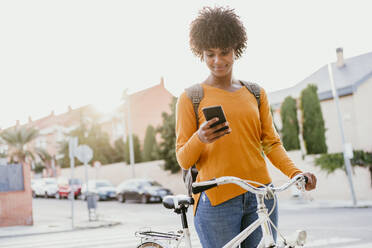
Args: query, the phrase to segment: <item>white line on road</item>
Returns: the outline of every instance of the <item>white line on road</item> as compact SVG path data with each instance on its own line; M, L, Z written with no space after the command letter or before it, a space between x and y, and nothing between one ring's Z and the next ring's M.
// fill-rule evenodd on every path
M334 237L332 238L316 240L306 243L306 247L312 247L316 248L317 247L324 247L325 245L344 244L360 241L360 239L350 238L344 238Z

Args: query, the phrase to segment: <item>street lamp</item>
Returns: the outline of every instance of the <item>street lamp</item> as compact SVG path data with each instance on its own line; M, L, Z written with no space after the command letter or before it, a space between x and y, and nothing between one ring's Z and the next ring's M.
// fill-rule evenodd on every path
M130 109L130 97L128 93L127 94L127 89L123 91L122 99L124 100L124 104L125 112L127 118L126 119L125 117L127 126L129 139L129 146L130 160L130 164L132 168L132 178L136 177L135 176L134 161L133 139L132 130L131 116Z
M332 69L332 66L329 62L328 67L328 69L330 81L332 89L334 99L338 115L338 119L341 136L343 147L343 155L347 174L350 188L353 200L353 205L356 206L357 202L353 184L351 166L349 156L351 156L347 154L348 147L345 141L345 138L343 124L342 118L339 105L339 99L336 87L335 86Z

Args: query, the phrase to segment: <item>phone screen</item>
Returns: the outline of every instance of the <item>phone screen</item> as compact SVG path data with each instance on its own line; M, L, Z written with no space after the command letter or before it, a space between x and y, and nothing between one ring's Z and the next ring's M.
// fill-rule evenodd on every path
M207 121L208 121L216 117L218 117L219 120L210 127L213 127L219 124L226 122L226 118L223 111L222 106L209 106L211 107L206 107L202 109L204 115ZM220 129L215 131L216 132L220 132L218 131L224 130L228 128L228 126L225 126Z

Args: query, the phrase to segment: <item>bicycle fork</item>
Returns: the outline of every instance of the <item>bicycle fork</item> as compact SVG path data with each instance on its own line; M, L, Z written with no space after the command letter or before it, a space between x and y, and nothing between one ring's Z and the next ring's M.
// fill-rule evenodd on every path
M257 209L258 219L261 220L262 239L258 247L276 247L271 227L268 213L268 209L266 207L264 203L264 198L265 196L261 194L256 194L257 204Z

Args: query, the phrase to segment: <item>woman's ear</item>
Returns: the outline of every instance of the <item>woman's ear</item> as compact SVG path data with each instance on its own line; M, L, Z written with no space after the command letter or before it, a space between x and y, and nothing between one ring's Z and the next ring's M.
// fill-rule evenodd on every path
M203 51L201 54L200 58L201 62L204 62L205 61L204 56L205 56L205 52Z

